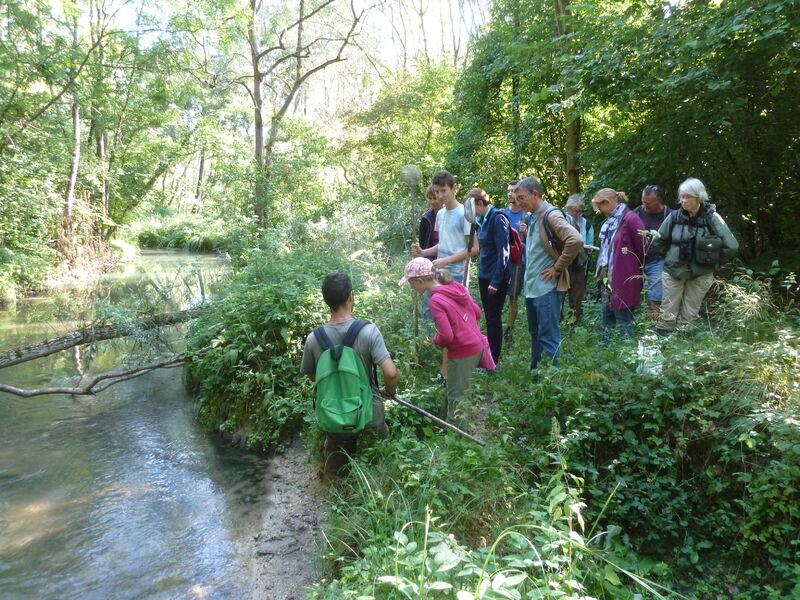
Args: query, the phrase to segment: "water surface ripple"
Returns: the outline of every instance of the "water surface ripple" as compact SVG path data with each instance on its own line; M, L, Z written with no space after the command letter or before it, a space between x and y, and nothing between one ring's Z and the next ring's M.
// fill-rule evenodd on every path
M194 407L184 392L179 369L157 372L122 383L92 397L44 396L24 399L0 393L0 600L34 599L251 598L253 583L252 537L258 533L267 492L266 459L228 447L209 436L195 421ZM0 313L0 349L68 331L75 324L67 319L43 321L40 316L49 314L41 299L20 304L16 310ZM2 382L27 387L75 382L75 360L65 352L0 371ZM162 284L180 267L215 269L209 257L197 267L197 257L176 253L146 253L139 266L108 285L131 285L144 272L158 272ZM118 341L100 344L93 362L105 369L114 364L115 356L140 351Z

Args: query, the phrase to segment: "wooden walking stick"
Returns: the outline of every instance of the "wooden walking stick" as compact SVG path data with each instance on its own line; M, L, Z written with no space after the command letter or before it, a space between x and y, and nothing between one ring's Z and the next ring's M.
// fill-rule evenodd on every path
M404 167L399 171L405 185L409 188L409 197L412 215L411 224L411 240L412 244L418 240L416 232L416 192L421 180L421 171L415 166L409 165ZM414 335L415 341L419 333L419 294L414 292Z
M470 253L471 254L474 244L476 229L477 227L475 217L475 200L473 196L469 196L465 199L464 206L464 217L470 224L470 231L467 246L463 280L465 287L469 288L469 275L471 259Z
M430 419L437 424L464 437L477 444L484 447L485 443L479 439L467 433L455 426L439 418L423 409L403 400L396 396L391 398L400 404L409 408Z

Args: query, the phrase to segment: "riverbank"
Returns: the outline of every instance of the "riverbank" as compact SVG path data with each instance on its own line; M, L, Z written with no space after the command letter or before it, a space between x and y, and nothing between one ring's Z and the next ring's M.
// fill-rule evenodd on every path
M42 268L41 277L21 284L0 277L0 308L26 297L46 294L74 287L92 287L105 275L125 264L132 262L140 254L137 247L122 241L114 240L108 243L96 242L88 246L77 248L74 257L49 264Z
M322 538L322 532L327 523L327 503L325 499L325 488L318 475L320 467L311 458L302 440L297 438L282 452L271 457L266 479L271 482L271 489L261 523L261 530L254 537L254 579L256 586L253 600L299 600L308 596L307 588L321 577L320 562Z

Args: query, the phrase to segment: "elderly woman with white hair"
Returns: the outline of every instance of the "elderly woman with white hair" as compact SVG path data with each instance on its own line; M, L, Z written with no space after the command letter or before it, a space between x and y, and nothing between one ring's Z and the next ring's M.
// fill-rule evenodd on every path
M663 301L656 331L662 335L677 330L687 330L698 315L702 301L714 281L714 273L721 262L734 256L738 250L738 243L723 219L716 211L715 205L710 203L708 194L702 181L690 177L679 186L680 209L672 211L663 222L652 242L653 249L666 255L662 277Z

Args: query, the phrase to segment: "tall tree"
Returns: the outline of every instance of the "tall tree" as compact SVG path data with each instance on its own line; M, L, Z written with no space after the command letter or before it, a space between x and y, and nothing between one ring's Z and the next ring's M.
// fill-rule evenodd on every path
M255 136L254 143L254 156L257 167L253 204L255 214L261 223L265 221L269 209L266 191L269 180L273 152L285 117L304 84L315 74L345 59L344 53L357 34L367 9L356 9L354 0L349 1L344 15L333 10L343 4L337 0L320 0L314 6L304 0L297 5L295 16L286 24L267 21L263 15L263 4L261 0L250 0L250 10L247 28L251 73L249 80L242 80L253 102ZM296 43L288 42L294 31ZM269 96L269 103L265 102L265 90Z
M565 76L565 82L563 86L562 99L565 129L564 142L564 158L568 193L573 194L581 190L579 170L577 158L580 147L580 132L581 118L573 101L575 91L570 82L569 72L572 64L568 37L572 32L570 4L570 0L553 0L556 28L558 33L562 59L565 64L562 72Z

